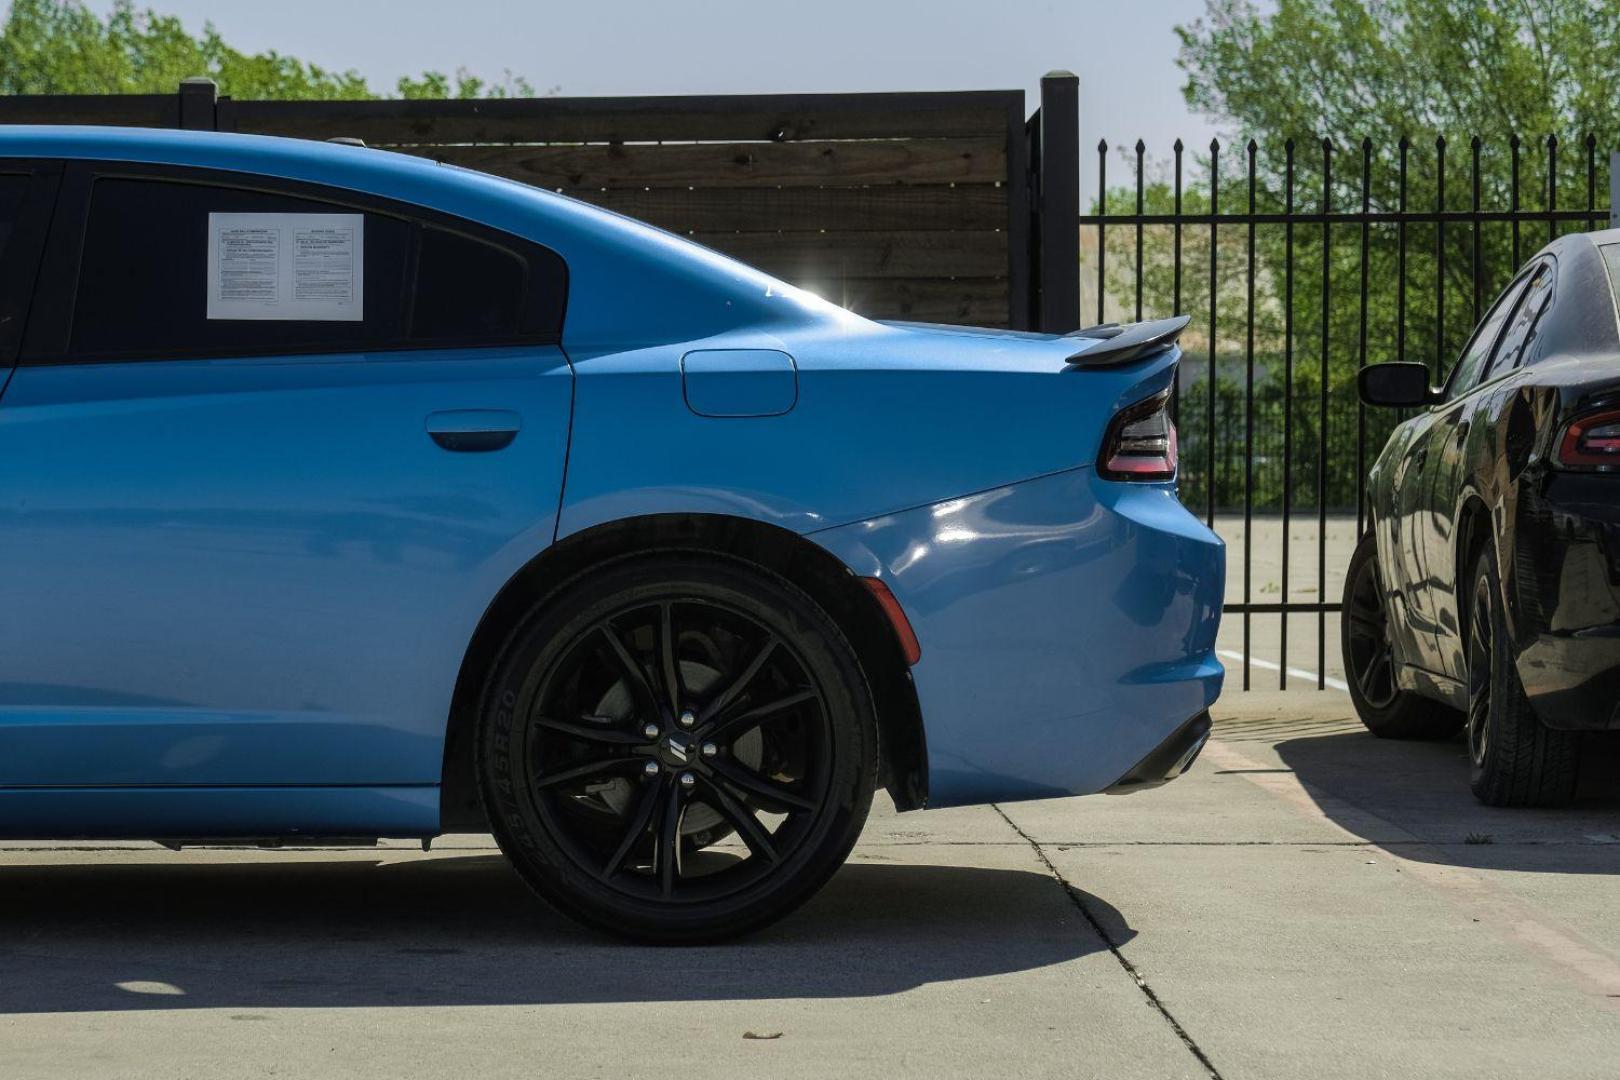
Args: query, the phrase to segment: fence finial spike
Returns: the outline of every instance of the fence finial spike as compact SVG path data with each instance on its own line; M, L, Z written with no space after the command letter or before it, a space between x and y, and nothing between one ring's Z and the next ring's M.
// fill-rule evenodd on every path
M1220 143L1218 138L1212 138L1210 145L1210 150L1217 153L1220 148Z
M1516 150L1520 148L1521 144L1521 138L1516 132L1510 136L1508 141L1510 148Z
M1411 141L1408 135L1402 134L1397 143L1398 147L1403 153L1410 149Z
M1482 146L1482 140L1480 136L1476 134L1470 138L1470 145L1473 150L1478 151Z
M1362 141L1362 147L1365 152L1371 153L1374 147L1374 143L1370 136L1366 136Z
M1443 134L1436 136L1435 144L1437 149L1443 151L1447 144L1447 140Z
M1106 153L1108 149L1108 143L1106 139L1101 139L1098 144L1097 148L1100 153Z
M1290 137L1284 141L1284 149L1290 156L1294 152L1296 144L1294 138Z
M1595 148L1597 139L1595 133L1589 131L1584 140L1586 145L1589 150Z
M1334 149L1334 144L1331 136L1324 136L1320 141L1322 149L1326 153L1331 153Z
M1172 146L1173 151L1178 155L1182 153L1184 149L1183 141L1178 137L1174 142Z
M1549 148L1553 148L1560 144L1556 134L1549 134L1546 138L1546 146Z
M1252 156L1257 153L1258 147L1258 143L1255 138L1251 137L1247 144L1247 151Z
M1139 138L1135 144L1135 149L1138 155L1144 154L1145 148L1145 141Z

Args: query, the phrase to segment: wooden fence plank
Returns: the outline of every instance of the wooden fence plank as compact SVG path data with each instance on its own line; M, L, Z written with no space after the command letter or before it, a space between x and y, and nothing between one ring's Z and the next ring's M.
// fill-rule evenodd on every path
M715 232L775 232L785 230L893 231L904 230L1004 230L1007 222L1007 188L977 183L969 185L722 189L672 188L589 190L564 188L563 193L676 232L704 234Z
M831 287L841 280L866 278L1005 277L1008 271L1007 238L1004 232L916 232L784 233L716 234L691 238L797 285Z
M312 138L357 137L373 144L546 142L630 142L667 140L772 141L1006 135L1009 103L1022 108L1022 91L977 91L973 92L608 98L555 98L448 101L221 101L221 129Z
M149 127L175 127L179 121L179 97L175 94L155 95L32 95L0 96L0 124L66 124Z
M811 186L904 183L993 183L1006 177L1006 152L1002 141L981 139L922 139L802 143L731 143L533 146L405 147L410 152L545 187L603 188L690 185L708 187Z
M1007 326L1009 317L1008 282L1004 279L912 280L902 279L850 280L843 281L837 288L816 291L825 298L869 317L988 326Z

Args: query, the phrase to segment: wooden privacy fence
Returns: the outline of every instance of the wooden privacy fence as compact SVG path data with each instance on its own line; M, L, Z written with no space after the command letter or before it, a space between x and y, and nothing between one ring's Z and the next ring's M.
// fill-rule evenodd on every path
M372 145L474 168L580 198L688 236L871 317L1063 330L1078 327L1078 114L1076 77L1058 72L1042 80L1042 107L1026 120L1023 91L678 97L337 101L241 101L219 96L209 80L187 80L175 95L0 97L0 123L64 123L188 128L323 139L358 138Z

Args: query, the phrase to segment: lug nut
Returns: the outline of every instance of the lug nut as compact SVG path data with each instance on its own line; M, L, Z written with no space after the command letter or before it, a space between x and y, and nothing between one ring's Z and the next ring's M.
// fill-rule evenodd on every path
M718 748L716 744L711 742L707 742L701 745L701 755L706 758L711 758L716 756L718 752Z
M660 729L657 724L648 722L644 727L643 732L644 736L649 740L653 740L657 739L660 733Z
M658 774L660 770L658 762L649 759L643 766L643 773L648 776L653 776Z
M679 777L679 782L682 787L686 789L690 789L696 784L696 778L690 773L684 773Z
M679 723L681 727L689 729L695 725L697 720L695 713L690 710L686 710L681 713L679 717Z

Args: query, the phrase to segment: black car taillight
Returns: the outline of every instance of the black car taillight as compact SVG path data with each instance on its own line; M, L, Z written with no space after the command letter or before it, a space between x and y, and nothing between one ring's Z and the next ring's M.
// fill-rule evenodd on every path
M1570 420L1559 443L1558 462L1562 467L1581 470L1620 471L1620 409L1611 408Z
M1177 436L1175 426L1168 413L1170 393L1167 389L1153 397L1126 408L1113 419L1105 437L1098 465L1100 475L1107 479L1129 481L1163 481L1175 478L1177 467Z

